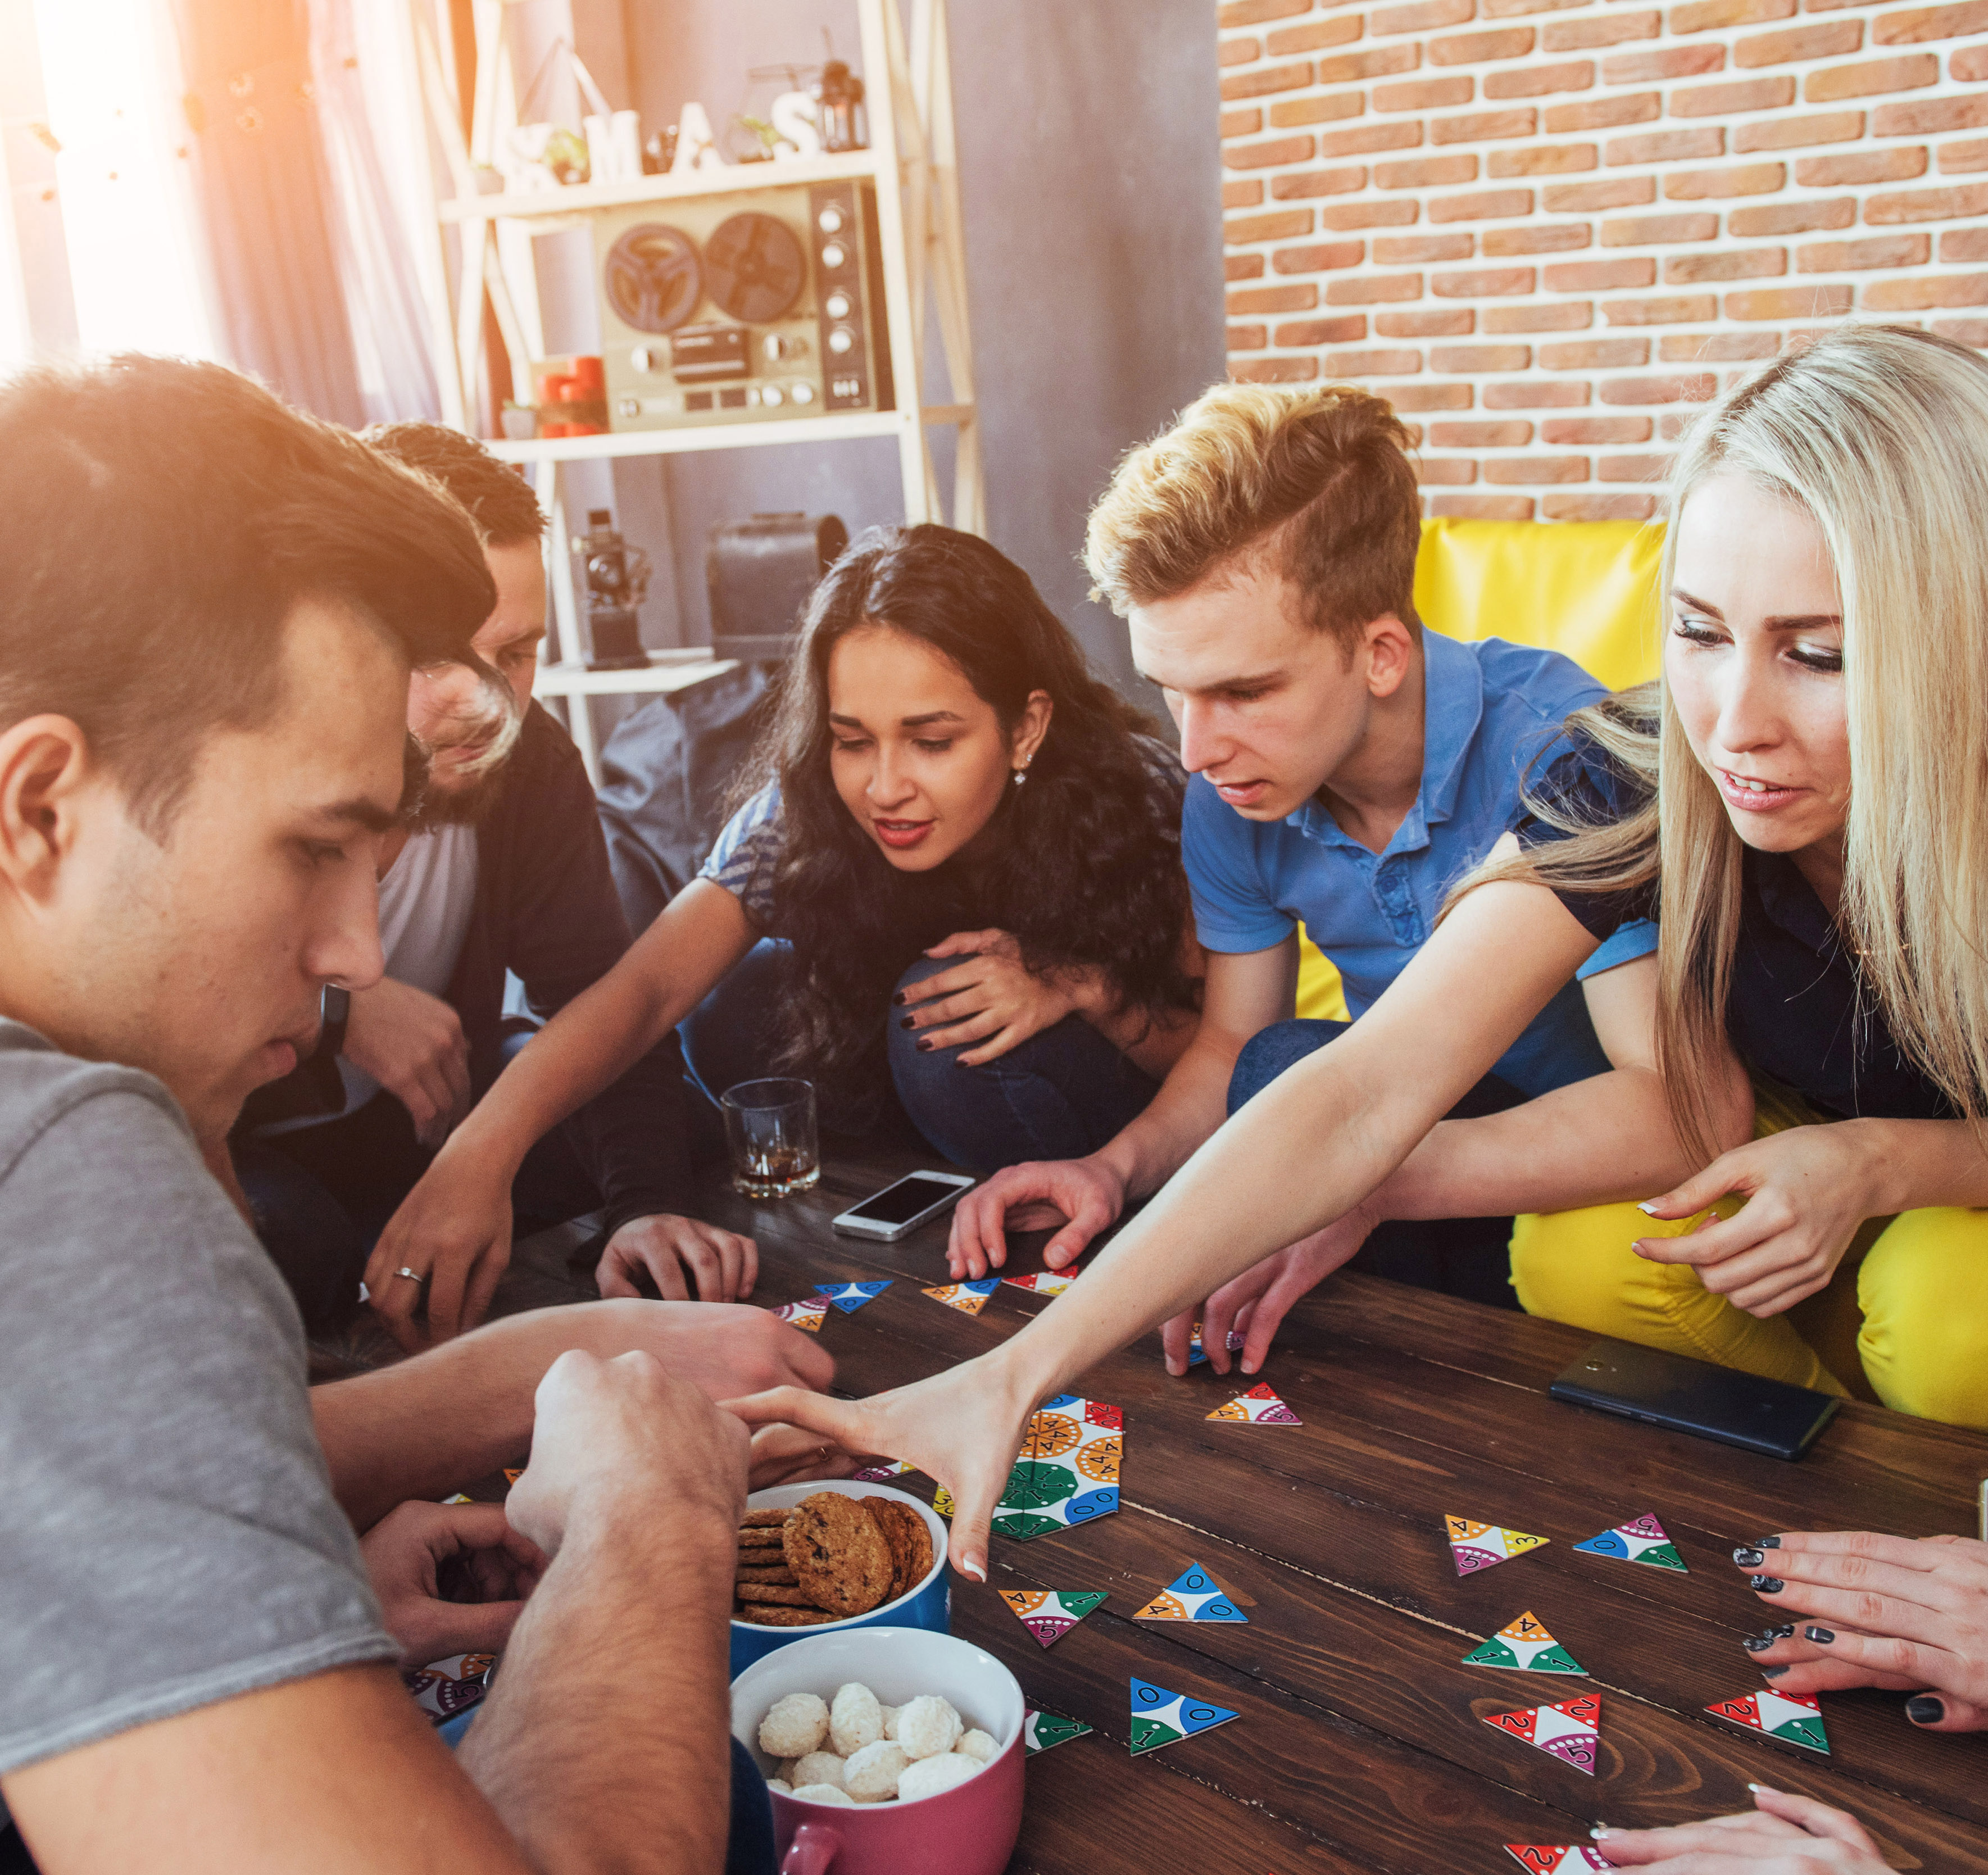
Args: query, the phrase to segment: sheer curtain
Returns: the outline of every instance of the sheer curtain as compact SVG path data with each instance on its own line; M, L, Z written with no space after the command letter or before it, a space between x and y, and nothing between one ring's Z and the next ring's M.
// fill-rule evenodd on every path
M418 136L417 77L407 69L406 35L397 16L407 0L308 0L310 64L329 184L330 242L345 305L360 397L369 422L438 417L441 407L418 263L419 244L434 241L424 167L428 154Z

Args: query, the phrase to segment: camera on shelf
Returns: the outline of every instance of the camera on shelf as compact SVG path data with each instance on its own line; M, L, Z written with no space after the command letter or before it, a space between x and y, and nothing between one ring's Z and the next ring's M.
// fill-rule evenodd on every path
M640 640L638 610L645 597L651 569L647 556L639 549L630 549L614 524L610 509L590 510L587 532L573 540L573 552L583 556L587 613L587 667L593 671L645 667L650 660Z

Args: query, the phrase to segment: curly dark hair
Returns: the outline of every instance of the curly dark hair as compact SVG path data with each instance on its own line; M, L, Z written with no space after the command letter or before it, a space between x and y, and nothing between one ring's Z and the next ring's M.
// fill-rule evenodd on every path
M1180 857L1179 809L1183 781L1137 739L1155 725L1090 674L1078 647L1022 569L979 537L930 524L868 531L850 546L814 589L769 725L744 786L777 782L781 793L782 851L773 882L770 934L793 947L786 999L786 1062L845 1085L882 1069L885 1012L897 979L922 950L958 930L997 927L1013 934L1032 971L1085 966L1108 971L1125 1006L1153 1012L1197 1008L1199 986L1181 967L1190 899ZM866 625L884 625L930 646L956 666L1009 731L1036 690L1051 697L1053 716L1023 787L1007 789L993 818L962 854L927 872L900 872L877 849L839 796L831 777L827 681L832 651L845 634Z

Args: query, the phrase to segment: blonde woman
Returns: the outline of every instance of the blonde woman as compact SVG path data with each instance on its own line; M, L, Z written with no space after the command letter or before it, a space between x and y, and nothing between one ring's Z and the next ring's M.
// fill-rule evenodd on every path
M1546 1254L1520 1261L1521 1293L1557 1282L1604 1326L1662 1342L1678 1318L1636 1299L1646 1269L1705 1292L1710 1328L1685 1313L1693 1352L1755 1356L1716 1337L1760 1325L1799 1377L1826 1377L1821 1355L1778 1317L1833 1281L1861 1285L1864 1377L1898 1404L1988 1424L1988 1163L1978 1137L1988 1068L1988 877L1979 860L1988 823L1988 566L1976 524L1988 511L1988 367L1963 348L1911 332L1852 328L1792 356L1723 400L1679 462L1666 571L1671 611L1655 753L1628 723L1549 778L1557 820L1587 805L1615 823L1540 849L1565 829L1542 820L1531 852L1475 885L1387 992L1342 1038L1287 1070L1233 1116L1050 1309L999 1350L914 1387L850 1404L779 1390L747 1407L915 1464L947 1484L958 1503L952 1547L965 1572L985 1576L988 1523L1028 1411L1102 1356L1280 1251L1344 1219L1386 1182L1451 1184L1464 1212L1550 1208L1641 1197L1635 1183L1663 1160L1706 1168L1650 1207L1675 1221L1726 1194L1752 1198L1741 1219L1624 1252L1604 1282ZM1648 1046L1614 1072L1492 1119L1436 1123L1599 944L1597 931L1639 907L1659 913L1662 948ZM1821 1118L1748 1144L1744 1055ZM1844 1254L1865 1219L1897 1216L1852 1278ZM1823 995L1839 998L1833 1020L1809 1006Z

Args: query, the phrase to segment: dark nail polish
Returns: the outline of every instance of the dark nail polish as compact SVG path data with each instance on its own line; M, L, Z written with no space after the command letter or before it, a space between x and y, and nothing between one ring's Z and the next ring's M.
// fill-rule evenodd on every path
M1761 1670L1764 1677L1772 1680L1780 1677L1790 1670L1787 1666L1764 1666Z
M1736 1565L1743 1568L1756 1569L1765 1560L1764 1552L1758 1548L1740 1547L1734 1549L1732 1552L1733 1559Z
M929 1038L920 1038L916 1043L916 1048L918 1052L929 1052L934 1046L933 1042Z
M1929 1694L1919 1694L1908 1700L1905 1705L1908 1718L1914 1722L1922 1725L1939 1723L1945 1716L1945 1708L1942 1700Z
M1742 1641L1743 1647L1750 1652L1760 1652L1775 1644L1775 1637L1770 1631L1746 1637Z
M1831 1644L1836 1638L1833 1631L1819 1626L1811 1625L1804 1629L1805 1637L1811 1643L1819 1645Z
M1792 1638L1795 1630L1793 1624L1783 1624L1764 1630L1770 1640L1777 1640Z
M963 1069L978 1064L971 1064L965 1060L963 1056L955 1056L955 1065L958 1067Z
M907 1002L907 993L900 990L894 993L891 1000L894 1006L902 1006Z
M1778 1536L1770 1535L1756 1539L1754 1546L1763 1550L1779 1549L1781 1546L1781 1540Z
M905 1029L910 1029L915 1026L915 1018L912 1015L908 1015L899 1018L900 1027Z
M1781 1579L1763 1575L1756 1574L1750 1578L1750 1587L1756 1593L1770 1594L1781 1593L1787 1585Z

